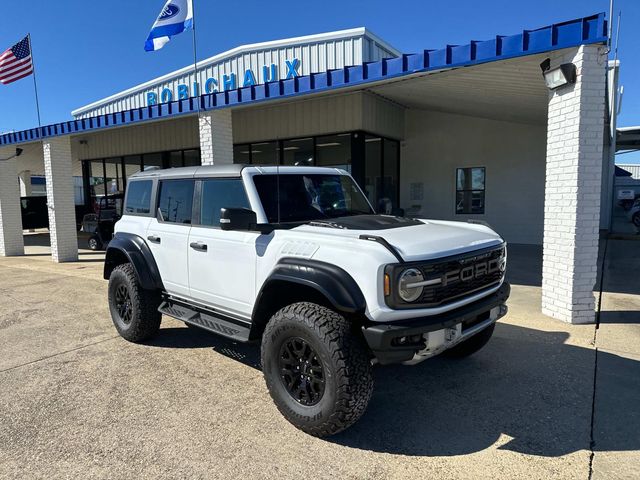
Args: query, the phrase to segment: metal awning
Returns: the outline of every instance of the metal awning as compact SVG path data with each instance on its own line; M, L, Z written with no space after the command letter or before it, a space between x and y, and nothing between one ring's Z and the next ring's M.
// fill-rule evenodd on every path
M616 151L625 151L640 150L640 126L633 127L623 127L617 129L616 146Z
M69 135L192 114L201 111L250 105L346 89L364 89L389 82L430 72L477 65L575 47L585 44L603 43L607 42L607 24L604 13L576 19L508 36L498 35L487 41L473 41L464 45L446 45L443 49L427 50L413 54L404 54L399 57L288 79L157 105L144 107L82 119L68 121L31 129L0 135L0 146L27 143L57 136Z

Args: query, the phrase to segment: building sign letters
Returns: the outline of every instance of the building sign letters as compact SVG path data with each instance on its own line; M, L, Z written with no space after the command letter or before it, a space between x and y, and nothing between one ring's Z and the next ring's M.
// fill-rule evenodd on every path
M224 91L233 90L239 87L249 87L257 84L256 77L252 69L247 69L240 80L234 71L229 74L224 74L220 83L217 78L210 77L205 81L203 93L199 82L194 82L190 92L188 84L178 84L176 92L169 88L162 89L159 93L155 91L146 92L147 106L174 101L187 99L191 96L198 96L202 94L209 94ZM262 77L265 83L279 80L278 67L274 64L262 66ZM291 60L286 60L286 72L285 79L294 78L300 76L299 70L300 64L300 60L295 58Z

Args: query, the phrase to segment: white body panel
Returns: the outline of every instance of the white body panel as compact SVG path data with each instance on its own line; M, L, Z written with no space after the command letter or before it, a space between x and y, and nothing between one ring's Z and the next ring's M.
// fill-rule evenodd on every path
M305 225L290 229L277 229L268 234L254 232L226 231L213 227L202 227L158 222L147 217L148 226L143 237L149 245L158 265L164 285L168 293L193 300L220 310L250 318L259 291L281 259L294 257L312 259L338 266L347 272L357 283L366 301L366 315L371 321L386 322L441 314L473 302L496 291L500 287L465 296L460 299L435 308L392 309L386 305L383 288L385 266L399 262L390 250L379 243L358 238L364 234L382 236L401 254L405 261L431 260L475 251L503 244L502 238L487 226L458 222L420 220L424 224L378 230L354 230ZM294 173L349 175L344 171L332 168L304 167L246 167L241 172L249 202L257 217L258 223L268 223L252 178L256 175L279 173L283 175ZM138 217L124 216L115 230L137 233L145 230ZM193 241L208 245L207 252L195 250L189 246ZM192 168L187 174L197 178L207 176ZM148 236L161 236L161 243L153 243L147 240ZM163 176L161 172L148 175Z
M196 242L207 245L207 251L201 251L188 247L189 267L189 282L190 294L193 299L199 302L220 307L229 313L240 314L246 316L251 315L256 293L256 242L259 234L252 232L223 231L218 228L192 226L188 244Z
M167 223L161 222L154 218L149 224L145 238L158 267L164 286L168 293L186 297L189 297L189 271L188 267L189 235L191 229L189 225ZM159 238L159 243L149 240L149 236Z

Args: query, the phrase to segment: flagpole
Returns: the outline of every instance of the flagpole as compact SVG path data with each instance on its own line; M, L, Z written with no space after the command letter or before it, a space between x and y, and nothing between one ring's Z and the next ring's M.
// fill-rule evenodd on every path
M197 85L197 104L198 116L200 116L200 98L201 94L200 89L201 87L198 81L197 56L196 39L196 25L195 4L195 0L191 0L192 2L192 36L194 68L194 85Z
M36 69L33 48L32 49L31 38L30 33L28 33L28 37L29 49L31 55L31 59L33 71L33 78L35 97L36 106L39 132L40 137L42 133L41 127L42 127L41 123L41 119L39 103L36 75Z

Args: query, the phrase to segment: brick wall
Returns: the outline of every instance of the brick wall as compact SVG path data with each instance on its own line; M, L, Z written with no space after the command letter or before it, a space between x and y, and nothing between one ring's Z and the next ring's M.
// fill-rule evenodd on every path
M20 192L18 183L16 163L15 159L4 161L0 161L0 256L24 255L24 249L20 202Z
M49 139L43 142L45 172L51 244L52 259L57 262L77 261L78 257L77 236L74 197L74 187L72 175L72 158L70 137L66 136Z
M562 63L573 62L577 68L577 81L575 85L566 86L550 92L548 117L544 223L542 301L543 314L572 323L589 323L595 320L593 288L596 282L599 235L600 198L605 120L605 90L606 56L601 46L582 46L571 52L552 59L552 68Z
M201 147L201 163L204 165L212 165L229 164L233 163L232 113L229 109L223 110L215 110L211 112L202 114L199 119L200 149Z

